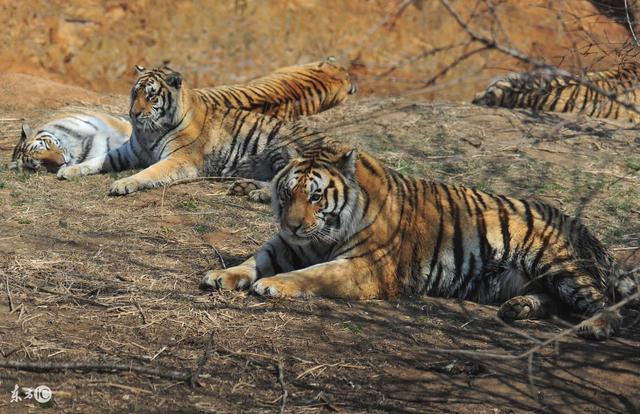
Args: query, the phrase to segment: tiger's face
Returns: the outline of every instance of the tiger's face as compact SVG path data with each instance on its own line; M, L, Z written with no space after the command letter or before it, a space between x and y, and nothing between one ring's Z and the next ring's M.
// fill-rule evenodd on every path
M472 101L472 103L476 105L493 106L498 106L503 97L505 89L508 89L511 85L508 81L503 79L499 79L488 86L486 90L481 92L477 93Z
M28 125L25 122L22 127L21 137L12 154L12 160L8 168L23 171L35 172L38 171L43 167L50 172L56 172L61 166L65 164L65 157L59 141L55 136L43 131L34 134Z
M314 241L329 244L344 238L353 224L351 219L359 191L355 178L355 165L358 154L354 151L349 151L334 162L294 159L273 179L273 189L272 208L279 222L281 230L280 234L293 244L304 245Z
M357 92L357 86L346 69L338 64L336 58L332 56L330 56L318 64L317 69L330 76L333 82L347 86L347 88L336 88L340 91L339 98L343 99L345 98L344 94L353 94Z
M182 84L182 75L166 67L149 69L140 66L136 66L138 77L131 91L130 117L135 127L145 131L153 131L162 129L172 125L175 117L179 109L180 95Z

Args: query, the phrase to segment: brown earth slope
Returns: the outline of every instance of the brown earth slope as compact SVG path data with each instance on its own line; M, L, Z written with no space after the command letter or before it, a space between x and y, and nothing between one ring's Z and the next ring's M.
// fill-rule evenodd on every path
M94 176L62 183L50 174L23 175L0 170L0 364L8 360L52 362L85 361L186 372L199 366L206 349L210 352L193 389L182 381L131 372L107 373L77 371L34 373L0 368L0 413L38 412L43 408L31 400L10 403L13 386L32 387L46 383L54 392L53 412L191 413L196 412L304 412L439 412L484 413L533 412L637 412L640 408L640 334L637 327L638 312L628 310L620 336L605 343L586 342L568 334L533 353L532 359L511 357L563 331L564 321L526 321L505 327L494 318L496 307L434 298L355 302L324 300L267 300L243 293L200 293L196 287L204 270L233 264L250 254L276 230L268 208L225 195L225 183L197 182L115 198L105 195L112 176ZM584 220L611 247L625 267L637 266L640 237L640 145L636 130L626 130L616 125L571 117L543 116L455 104L386 99L355 99L306 123L375 152L400 171L517 195L542 197ZM23 116L34 121L68 100L124 108L126 97L106 97L31 77L3 76L0 85L13 91L28 87L29 94L0 102L0 163L7 162ZM477 352L472 356L454 352L459 349Z
M34 74L100 91L127 93L133 79L133 64L158 65L166 61L185 73L195 86L232 83L263 75L278 67L313 61L328 55L335 55L358 75L362 93L385 94L421 90L429 97L467 101L494 76L508 71L526 69L523 65L492 52L477 52L478 44L467 44L465 35L438 1L293 0L260 1L256 0L219 1L207 0L173 2L100 0L46 1L25 0L20 2L0 2L0 70ZM609 67L614 59L605 57L630 38L627 26L602 15L593 2L585 0L557 1L540 0L528 1L515 0L491 1L493 11L477 0L457 0L452 4L477 29L538 58L542 58L571 70ZM451 69L446 68L459 59L459 64Z

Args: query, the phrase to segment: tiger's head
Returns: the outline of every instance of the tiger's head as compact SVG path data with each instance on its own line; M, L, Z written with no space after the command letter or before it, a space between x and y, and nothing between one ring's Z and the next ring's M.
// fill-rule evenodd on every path
M280 225L280 234L293 244L304 245L314 241L329 244L346 238L354 225L352 217L355 210L360 192L355 176L356 164L358 154L354 149L332 159L306 158L298 158L297 154L290 154L291 162L278 173L272 182L272 209Z
M43 167L50 172L56 172L65 162L64 152L58 139L50 133L45 131L38 131L35 135L27 123L23 123L20 140L14 149L11 162L9 164L9 169L14 169L20 171L28 171L33 172L38 171Z
M131 92L130 115L133 125L136 129L146 131L156 131L172 127L180 116L181 106L182 81L183 79L181 74L165 66L160 68L145 69L143 66L135 65L138 76Z
M350 75L347 69L337 63L337 59L333 56L329 56L318 64L317 68L327 74L331 76L333 81L349 86L345 89L348 94L353 94L357 92L357 85Z
M492 107L493 106L500 106L505 94L505 91L510 89L512 86L510 80L507 78L501 78L491 83L484 91L477 93L472 101L472 104Z

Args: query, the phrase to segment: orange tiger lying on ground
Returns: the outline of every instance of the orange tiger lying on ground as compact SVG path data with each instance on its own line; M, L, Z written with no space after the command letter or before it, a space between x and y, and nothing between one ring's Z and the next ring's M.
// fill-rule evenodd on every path
M234 176L269 181L288 160L283 158L282 147L292 146L304 152L312 151L328 143L330 139L319 133L260 113L223 106L217 102L215 91L208 89L191 89L186 86L180 73L165 67L141 71L132 89L130 111L133 130L131 138L126 144L101 156L73 166L59 168L58 177L65 178L145 167L145 169L131 176L115 181L109 191L114 195L122 195L149 188L170 184L181 179L187 179L202 176ZM330 98L327 102L333 104L336 99ZM296 108L289 104L286 108ZM315 109L325 108L321 105Z
M630 275L617 274L611 257L596 238L578 221L541 202L516 199L464 187L422 180L398 173L368 154L336 148L326 148L312 157L294 158L272 181L272 206L281 228L280 232L251 258L235 268L208 271L202 282L201 288L249 288L261 295L284 297L320 296L356 299L384 298L420 294L464 299L482 303L501 303L499 317L506 320L547 317L561 306L586 317L595 316L611 303L606 290L613 287L619 298L631 295L637 289ZM583 322L577 334L599 340L608 338L621 322L618 311Z

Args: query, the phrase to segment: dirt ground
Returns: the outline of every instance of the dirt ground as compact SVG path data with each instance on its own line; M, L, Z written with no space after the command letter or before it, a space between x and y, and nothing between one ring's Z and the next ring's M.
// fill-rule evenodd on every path
M434 298L354 302L327 300L266 300L250 294L230 292L201 293L197 287L203 271L235 264L252 253L277 230L268 207L225 195L226 183L202 181L120 197L106 196L109 181L124 174L59 181L51 174L18 174L3 167L0 173L0 361L83 362L136 367L118 372L76 371L36 373L0 368L0 412L159 413L230 412L454 412L459 413L562 412L638 412L640 408L640 346L639 313L628 309L620 335L604 343L584 341L572 335L561 336L529 355L524 352L564 331L566 320L516 322L511 328L495 320L496 307ZM401 171L449 182L462 183L517 196L539 197L561 207L567 213L580 216L613 251L624 268L640 265L640 140L637 129L573 116L541 115L442 102L432 103L390 99L354 98L345 105L304 122L374 152ZM0 163L7 164L23 118L35 123L66 102L126 110L126 96L104 96L23 75L1 75L0 87L7 94L0 104ZM50 386L54 400L42 407L32 400L10 401L15 384L23 387ZM183 379L200 368L200 378L191 386ZM137 367L156 369L160 376L140 373ZM181 379L166 378L174 370Z

